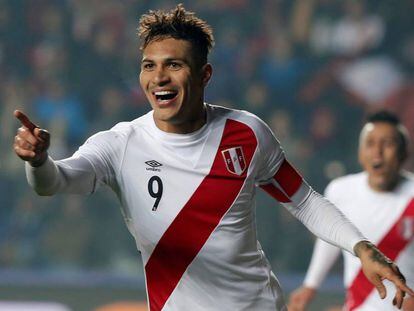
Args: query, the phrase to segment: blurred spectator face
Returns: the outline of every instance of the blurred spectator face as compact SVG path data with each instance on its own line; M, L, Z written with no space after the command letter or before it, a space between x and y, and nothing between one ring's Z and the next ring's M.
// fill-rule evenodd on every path
M115 88L110 87L106 89L105 89L101 95L100 100L101 105L101 109L104 115L108 116L112 116L117 114L118 112L122 110L122 105L124 100L123 95L119 90Z
M50 79L56 76L63 71L64 71L67 64L67 52L60 46L56 44L49 42L43 42L33 48L32 52L31 63L34 74L38 79Z
M399 152L400 149L399 142L400 144L398 131L395 126L384 122L367 123L361 132L359 150L359 161L363 168L368 174L368 180L370 187L377 191L389 191L395 186L398 180L399 173L404 157Z
M43 31L49 34L56 33L60 33L62 30L63 25L63 21L62 12L56 7L51 7L53 6L46 8L42 13L41 17L40 22L42 25Z
M117 38L115 30L110 27L100 27L95 37L94 46L95 49L99 54L108 55L115 53L117 45Z
M349 0L345 2L345 12L351 17L357 19L361 18L365 13L365 6L364 1L361 1Z
M154 111L154 119L160 124L164 122L177 125L182 124L194 119L200 112L204 94L204 89L211 75L211 65L205 65L201 68L197 64L191 43L187 41L168 38L161 40L156 40L148 44L143 51L140 78L140 83Z
M246 92L245 96L249 106L253 109L265 107L269 97L269 91L267 87L264 83L252 83L254 84L250 84L246 91Z
M335 132L336 123L337 123L336 117L334 113L330 108L326 107L320 107L314 110L310 126L310 131L314 140L318 142L322 142L326 141L330 139L334 136Z

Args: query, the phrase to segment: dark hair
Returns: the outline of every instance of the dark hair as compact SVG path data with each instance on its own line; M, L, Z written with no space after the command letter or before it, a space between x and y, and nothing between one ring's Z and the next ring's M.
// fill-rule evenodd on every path
M409 149L410 142L410 138L407 130L405 126L401 122L397 115L389 111L385 110L381 110L371 114L366 117L366 123L387 123L393 126L397 129L398 134L399 146L399 152L401 160L403 160L407 157Z
M195 13L185 10L184 6L180 3L173 9L168 12L156 10L156 11L151 10L146 14L142 15L139 21L138 34L141 40L141 50L153 41L168 38L186 40L192 43L193 52L197 60L203 65L207 62L207 57L214 44L214 39L212 29L205 21L195 16Z

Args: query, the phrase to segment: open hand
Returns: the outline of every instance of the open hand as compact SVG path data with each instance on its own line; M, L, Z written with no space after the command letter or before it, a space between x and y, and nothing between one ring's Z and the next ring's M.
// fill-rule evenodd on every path
M406 285L406 282L404 277L395 263L388 258L371 243L367 241L360 241L354 248L355 254L360 258L363 272L367 278L376 288L379 294L382 299L386 297L386 290L382 280L386 279L394 283L396 290L396 294L393 300L394 305L401 309L406 293L414 297L414 291Z

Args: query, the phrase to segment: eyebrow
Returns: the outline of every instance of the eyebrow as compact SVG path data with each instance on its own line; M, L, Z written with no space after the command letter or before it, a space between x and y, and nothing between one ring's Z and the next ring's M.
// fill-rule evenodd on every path
M179 58L167 58L163 60L163 62L168 63L168 62L177 61L184 62L182 63L188 64L188 63L185 59ZM143 58L141 61L141 63L148 62L155 62L154 60L146 58Z

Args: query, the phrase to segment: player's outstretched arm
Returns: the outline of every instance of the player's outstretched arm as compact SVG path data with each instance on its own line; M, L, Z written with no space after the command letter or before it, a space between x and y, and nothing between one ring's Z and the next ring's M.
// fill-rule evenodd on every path
M407 292L410 296L414 296L414 291L406 285L406 282L404 277L395 263L388 258L382 253L371 243L367 241L361 241L355 245L354 250L355 254L360 258L363 272L367 278L376 288L379 294L382 299L386 297L386 289L382 282L385 278L395 284L396 290L396 294L392 303L400 309L403 303L404 298Z
M123 143L119 135L109 131L104 134L97 134L90 138L89 143L85 143L75 154L67 158L55 161L48 154L48 150L50 143L50 135L48 131L41 129L31 121L23 112L16 110L14 113L15 117L21 122L21 127L18 129L13 146L16 154L27 163L25 165L26 176L28 183L39 196L49 196L59 193L84 194L91 194L101 183L109 183L113 172L112 161L119 162L117 150L122 149Z
M50 143L50 135L48 131L41 129L30 120L23 112L16 110L13 115L21 122L21 127L17 131L14 141L13 147L16 154L23 160L28 162L31 166L35 167L40 166L47 160L48 156L47 150L48 150Z

